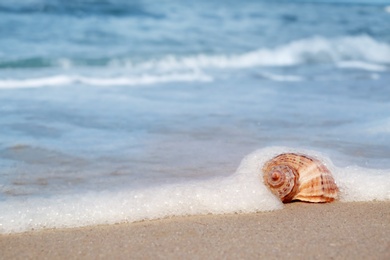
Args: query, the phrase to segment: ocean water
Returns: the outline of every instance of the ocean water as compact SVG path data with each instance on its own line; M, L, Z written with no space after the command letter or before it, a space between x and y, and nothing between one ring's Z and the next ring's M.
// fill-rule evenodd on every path
M0 233L14 233L46 228L57 228L139 221L180 215L255 212L283 209L283 204L270 193L262 182L260 170L265 161L282 152L296 151L309 154L322 160L332 171L339 187L341 201L390 201L390 1L216 1L178 1L74 0L70 1L36 0L15 1L3 0L0 7Z

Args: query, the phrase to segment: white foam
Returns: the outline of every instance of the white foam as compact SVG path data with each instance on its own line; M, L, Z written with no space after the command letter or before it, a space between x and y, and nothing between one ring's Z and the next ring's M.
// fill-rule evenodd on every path
M336 181L340 189L340 200L348 202L353 201L383 201L390 200L390 170L369 169L356 166L349 166L344 168L336 168L334 172Z
M355 37L345 37L330 39L319 37L315 37L298 40L292 42L275 48L262 48L242 54L232 55L200 55L184 57L176 57L171 55L161 59L148 61L139 63L135 63L130 60L113 60L110 66L115 66L126 67L132 70L144 70L161 71L194 70L200 70L210 68L223 69L246 68L258 66L289 66L308 63L339 62L357 61L370 63L373 65L377 63L390 63L390 45L380 42L368 36L357 36Z
M386 6L384 10L386 11L384 12L390 13L390 6Z
M107 78L89 77L76 75L70 76L64 75L60 75L48 77L24 79L10 79L0 80L0 89L30 88L35 88L51 86L60 86L78 83L97 86L126 86L145 85L158 83L175 82L209 81L213 81L212 77L200 72L193 73L174 73L162 75L146 75L146 74L130 77L119 77Z
M189 181L135 188L126 191L108 192L91 192L87 194L41 199L29 199L22 201L0 201L0 233L22 232L34 229L74 227L90 225L138 221L148 219L156 219L171 216L201 214L218 214L240 212L270 211L283 208L281 202L272 195L262 183L257 174L262 160L257 154L252 154L244 159L236 173L230 176L196 181Z
M21 79L20 80L16 79L10 79L0 80L0 89L4 89L21 88L33 88L45 86L53 86L70 84L74 82L74 79L71 77L59 75L57 76L39 78Z
M46 198L32 198L24 200L10 199L0 202L0 233L9 233L20 232L45 228L65 228L91 225L130 222L174 216L204 214L245 213L282 209L283 205L264 185L260 176L261 169L265 162L277 154L284 152L297 152L306 153L323 161L326 166L330 168L340 189L340 201L359 201L390 200L390 170L381 170L367 169L354 166L339 168L333 165L330 159L318 152L308 150L283 147L270 147L253 152L245 157L235 173L231 175L199 180L191 180L155 185L134 187L128 190L114 191L91 192L83 194L67 196Z
M340 62L339 62L335 65L339 68L343 68L360 69L370 71L374 71L379 72L386 71L386 66L375 64L370 63L366 62L356 61L342 61Z
M265 78L268 79L275 81L288 82L295 82L304 80L304 78L296 75L282 75L271 73L266 72L263 72L259 73L260 76Z

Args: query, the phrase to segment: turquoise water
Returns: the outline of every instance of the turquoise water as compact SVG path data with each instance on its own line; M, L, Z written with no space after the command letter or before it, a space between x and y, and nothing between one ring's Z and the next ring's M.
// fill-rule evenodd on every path
M362 172L380 176L382 187L372 199L390 199L390 86L390 1L260 1L195 1L185 4L180 1L33 1L2 1L0 7L0 180L0 212L10 212L0 217L0 232L11 232L45 227L72 227L87 212L94 212L83 225L137 220L172 215L269 210L281 207L271 199L248 205L229 205L222 210L206 199L213 197L215 201L228 200L228 191L212 193L209 188L220 182L235 191L245 189L253 179L235 171L243 158L257 149L268 151L259 153L259 162L274 152L274 146L313 151L329 159L336 169L347 169L348 176L363 176ZM132 211L124 212L123 207L140 209L143 213L139 216ZM162 200L153 204L153 192L157 192ZM183 207L178 211L168 211L179 204ZM157 206L167 204L168 213ZM83 197L87 202L81 206L77 204ZM119 204L109 209L112 200ZM59 217L47 219L51 213ZM346 184L346 195L351 188ZM379 183L373 179L371 186ZM341 176L340 183L347 183ZM200 190L193 188L196 182ZM176 198L182 193L182 201ZM230 185L237 180L238 186ZM64 215L70 216L66 223Z

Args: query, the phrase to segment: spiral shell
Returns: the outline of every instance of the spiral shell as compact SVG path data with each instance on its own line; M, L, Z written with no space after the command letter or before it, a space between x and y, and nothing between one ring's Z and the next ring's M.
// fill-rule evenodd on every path
M264 182L274 194L278 196L283 202L289 202L295 200L310 202L331 202L338 198L338 188L331 173L321 161L303 154L291 153L285 153L277 156L265 163L262 169Z

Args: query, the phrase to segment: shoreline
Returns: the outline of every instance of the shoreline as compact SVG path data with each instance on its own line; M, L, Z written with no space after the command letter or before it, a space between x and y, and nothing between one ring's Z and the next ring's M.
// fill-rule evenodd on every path
M182 216L163 219L111 225L90 226L79 228L41 230L22 233L0 234L0 250L2 259L54 258L58 259L71 258L75 259L117 258L121 259L136 258L213 258L260 258L275 259L286 258L313 259L333 258L354 259L390 259L390 201L380 202L338 202L326 204L316 204L297 202L285 205L285 209L269 212L246 214L209 215L199 216Z

